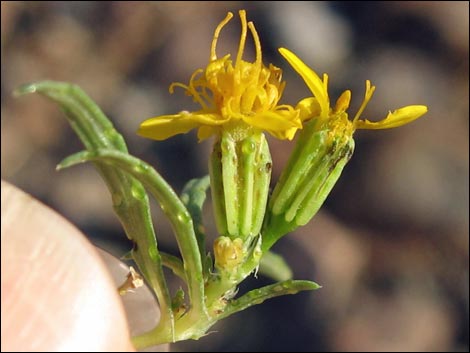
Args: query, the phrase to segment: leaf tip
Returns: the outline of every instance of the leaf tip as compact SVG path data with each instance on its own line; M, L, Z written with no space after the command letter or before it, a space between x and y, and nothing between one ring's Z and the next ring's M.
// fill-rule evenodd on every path
M35 93L37 90L37 84L35 83L30 83L26 84L23 84L13 91L13 96L15 97L19 97L23 95L31 93Z

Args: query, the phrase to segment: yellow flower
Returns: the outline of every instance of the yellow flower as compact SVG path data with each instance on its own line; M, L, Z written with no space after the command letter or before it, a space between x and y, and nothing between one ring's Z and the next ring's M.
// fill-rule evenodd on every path
M353 153L355 144L353 137L355 129L383 129L401 126L418 118L427 112L427 107L420 105L407 106L388 113L385 119L378 122L373 122L366 120L359 120L360 116L373 95L375 87L370 85L370 81L366 81L366 90L364 99L358 111L352 120L349 120L347 112L351 98L351 93L348 89L340 95L333 109L330 105L328 90L328 77L325 73L322 79L293 53L281 47L280 52L283 56L304 80L314 96L300 100L296 107L300 112L300 116L303 126L289 160L280 177L271 196L262 231L263 237L262 251L266 251L282 236L308 223L320 208L334 186Z
M346 111L349 106L351 98L351 91L347 90L341 94L336 103L334 109L331 109L328 92L328 75L324 74L322 79L310 68L298 58L295 54L284 48L279 48L280 53L303 79L313 94L313 97L306 98L300 101L296 108L300 110L300 115L302 122L314 118L316 118L328 125L330 136L336 138L343 136L347 139L350 138L356 129L384 129L398 127L408 123L418 118L427 112L427 107L423 105L412 105L403 107L389 113L383 120L376 122L372 122L368 120L358 120L370 100L375 90L375 86L371 86L370 80L366 80L366 89L364 99L358 111L352 120L349 120Z
M199 69L194 72L188 84L174 83L169 87L172 94L174 87L181 87L201 106L201 110L193 112L184 111L174 115L167 115L151 118L143 122L137 132L142 136L157 140L162 140L181 133L186 133L194 128L198 128L198 137L200 141L220 132L224 129L243 132L249 130L259 131L264 130L280 139L292 139L296 131L302 127L298 111L287 105L278 105L286 83L281 80L282 70L272 65L268 67L263 65L261 48L258 35L252 22L247 23L245 10L239 12L242 28L237 56L234 63L228 54L219 59L216 54L217 40L222 29L234 15L229 12L225 19L216 28L211 46L209 63L205 70ZM248 28L253 36L256 54L254 63L242 60Z

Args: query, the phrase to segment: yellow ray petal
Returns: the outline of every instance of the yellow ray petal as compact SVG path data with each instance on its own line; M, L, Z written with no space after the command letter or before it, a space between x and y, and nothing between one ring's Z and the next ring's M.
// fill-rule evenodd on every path
M315 72L311 69L304 63L292 52L285 48L279 48L279 51L281 54L289 63L294 69L303 79L319 103L321 108L322 116L326 116L329 112L329 100L328 93L326 89L326 85ZM327 75L324 80L327 81Z
M426 106L422 105L412 105L400 108L392 112L389 112L385 119L377 122L372 122L368 120L358 120L354 122L355 129L385 129L397 127L404 125L420 117L425 114L428 110Z
M301 121L298 116L298 112L278 111L277 112L271 111L267 111L256 115L252 117L248 116L242 116L243 121L250 125L263 130L272 131L281 131L293 128L297 128L298 129L302 127Z
M210 137L216 133L216 128L212 126L200 126L197 133L198 141L200 142Z
M271 130L266 130L267 132L276 138L282 140L291 140L294 138L296 133L299 128L295 127L293 127L288 129L275 131Z
M300 113L299 117L302 122L307 121L313 118L320 116L321 112L321 108L317 99L313 97L308 97L303 99L296 105L296 109L298 109Z
M192 129L204 125L211 125L213 126L220 125L227 122L227 120L223 120L218 114L200 114L183 112L178 114L161 116L148 119L141 124L137 132L140 136L157 140L163 140L178 134L189 132Z

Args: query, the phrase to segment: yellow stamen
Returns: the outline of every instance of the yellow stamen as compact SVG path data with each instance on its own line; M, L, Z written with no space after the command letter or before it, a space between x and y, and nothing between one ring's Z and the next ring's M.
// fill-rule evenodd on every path
M356 124L360 116L371 99L375 90L376 86L371 86L370 80L366 80L366 87L364 99L358 111L353 119L353 124L357 125Z
M233 16L233 13L229 12L225 18L217 27L214 33L213 41L212 42L210 52L210 61L214 61L217 60L216 49L217 43L219 36L220 33L223 27L230 21Z
M260 71L262 64L262 56L260 40L257 32L252 22L248 22L248 26L252 34L255 45L255 51L256 55L255 60L255 67L257 67Z
M242 28L242 30L240 38L239 47L235 64L235 67L239 67L244 51L247 33L247 28L246 13L244 10L240 10L239 12Z
M324 92L326 92L326 99L329 107L329 103L328 88L328 80L329 78L327 74L325 72L323 75L323 84Z
M179 87L184 88L188 95L194 97L192 98L204 108L202 109L208 109L208 106L195 87L194 82L195 79L197 75L203 72L203 70L201 69L197 69L192 75L189 82L189 86L181 83L175 82L170 85L169 90L169 91L172 95L174 91L174 87ZM207 94L204 94L204 92L200 92L203 94L207 97Z

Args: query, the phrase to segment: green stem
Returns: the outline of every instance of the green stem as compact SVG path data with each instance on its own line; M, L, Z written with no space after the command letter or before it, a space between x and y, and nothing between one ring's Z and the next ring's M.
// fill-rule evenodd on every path
M209 276L211 267L206 260L208 255L206 251L205 231L203 223L203 207L207 194L207 190L210 186L210 178L208 175L201 178L190 180L184 187L180 197L181 200L191 215L193 221L194 231L197 239L200 256L202 260L203 271L204 279Z
M142 335L136 336L131 339L133 344L137 350L152 346L170 342L174 342L191 339L198 339L205 335L211 326L212 326L217 322L218 318L202 318L197 315L187 313L175 322L175 335L171 336L168 332L160 330L157 328Z
M188 316L184 316L176 322L175 327L176 336L175 341L190 339L197 339L203 336L217 321L255 305L260 304L266 300L276 297L291 294L295 294L301 291L314 290L321 288L316 282L296 280L288 280L263 287L249 292L235 300L227 301L224 309L216 313L213 317L206 320L197 320L193 317ZM132 342L137 349L147 347L151 345L165 343L169 341L169 335L155 330L140 336L132 338Z
M184 281L186 280L186 277L183 264L179 258L175 256L162 252L160 252L161 259L163 266L164 266L172 270L173 273Z

